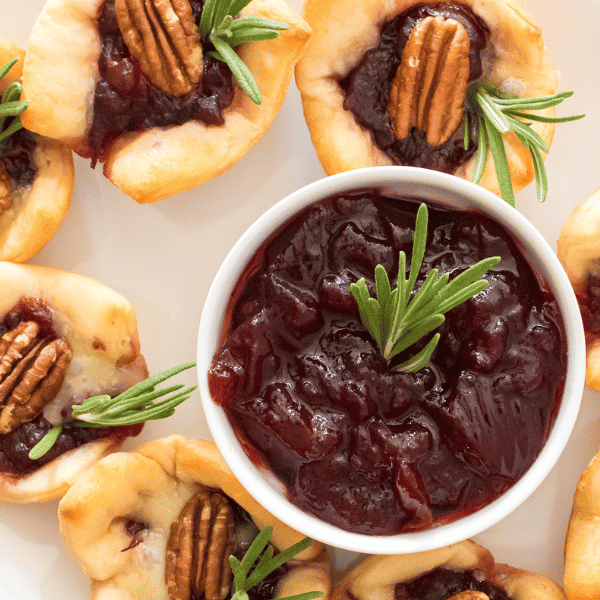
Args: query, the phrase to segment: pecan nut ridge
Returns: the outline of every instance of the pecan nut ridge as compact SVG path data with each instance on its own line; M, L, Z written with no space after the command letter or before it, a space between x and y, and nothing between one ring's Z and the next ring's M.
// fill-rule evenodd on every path
M61 338L52 340L39 338L39 326L33 321L20 323L16 328L4 334L0 339L0 434L9 433L22 424L32 420L55 398L63 382L71 361L72 353L67 342Z
M192 91L200 80L203 67L201 42L189 0L115 0L115 10L118 23L124 40L131 54L139 61L140 67L154 85L174 96L180 96Z
M220 493L201 488L185 505L177 521L172 524L167 546L165 570L165 579L170 600L189 600L202 597L208 600L224 600L229 593L232 580L232 574L229 564L229 555L233 553L235 545L235 527L232 509L226 497Z
M388 109L396 137L401 140L408 136L413 126L426 135L427 142L432 146L440 146L448 140L461 123L470 72L469 54L470 50L470 39L464 27L457 21L439 15L435 17L426 17L414 27L403 50L401 62L392 83Z

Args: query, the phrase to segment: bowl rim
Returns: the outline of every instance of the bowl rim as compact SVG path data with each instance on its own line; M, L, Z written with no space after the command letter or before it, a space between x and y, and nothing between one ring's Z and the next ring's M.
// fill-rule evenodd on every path
M221 265L211 285L202 311L198 333L197 370L200 397L211 434L226 462L243 487L264 507L280 520L306 535L332 546L361 553L384 554L403 554L439 548L471 537L494 525L513 511L533 493L554 467L568 441L576 420L584 388L586 355L584 331L576 298L569 280L556 255L542 235L521 213L487 190L473 183L448 174L414 167L384 166L358 169L323 178L303 187L280 200L255 221L237 241ZM284 497L282 485L275 481L273 476L256 467L242 449L222 409L213 402L208 391L207 373L214 354L220 344L222 321L226 305L241 272L260 244L267 236L299 210L332 194L356 188L389 188L397 185L427 189L430 193L455 198L492 216L513 234L551 289L561 310L567 343L567 374L560 406L547 441L535 461L514 485L495 500L477 511L450 523L422 531L383 536L353 533L337 527L301 510Z

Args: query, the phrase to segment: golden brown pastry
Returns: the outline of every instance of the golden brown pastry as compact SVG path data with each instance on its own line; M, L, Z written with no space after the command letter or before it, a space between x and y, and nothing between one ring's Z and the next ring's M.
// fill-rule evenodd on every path
M344 108L345 92L340 83L353 71L367 51L379 46L382 26L415 5L451 4L432 0L332 0L328 2L306 0L303 16L315 32L296 70L296 81L301 93L304 112L314 147L327 175L361 167L397 164L374 142L371 131L359 124L352 113ZM469 7L490 29L488 44L482 54L483 77L493 86L523 97L544 96L556 93L558 80L541 37L541 29L517 0L463 0L459 5ZM443 138L443 126L447 118L454 118L452 130L458 125L456 144L462 144L460 113L456 114L456 103L461 107L467 85L457 56L466 56L462 49L433 79L432 89L437 89L440 96L421 105L424 130L434 146ZM503 135L514 191L521 189L534 179L534 168L530 153L513 132ZM429 38L424 31L405 64L425 64L426 58L434 54L434 46L420 45L423 39L437 40L452 33L437 32ZM411 72L406 73L398 104L406 102L416 110L415 98L430 98L423 83L411 88ZM487 164L479 184L495 193L500 193L494 166L488 150ZM553 138L554 125L550 123L534 123L533 127L549 145ZM475 159L474 155L468 161L454 170L454 174L467 179L472 179ZM552 116L554 108L541 110L539 115ZM409 121L403 127L417 126L417 121ZM435 118L443 114L444 120L441 125ZM394 123L396 138L402 137ZM456 39L457 49L465 40Z
M61 143L22 130L9 138L0 151L0 261L24 262L33 256L52 238L68 211L73 187L74 175L73 157L71 151ZM0 82L0 94L12 83L21 81L25 52L10 41L0 38L0 67L16 56L20 59ZM32 150L26 152L30 168L15 165L7 171L5 160L9 161L13 152L18 152L19 145L31 142ZM18 173L23 173L20 182Z
M28 458L29 451L52 426L64 422L71 406L89 397L103 393L115 395L148 376L146 364L140 350L136 317L132 307L122 296L96 280L80 275L49 268L0 262L0 479L0 500L19 502L43 501L61 496L79 475L103 456L120 448L127 435L139 434L140 426L129 428L116 427L103 430L65 426L55 446L43 458L32 461Z
M600 596L600 554L598 550L600 543L600 452L592 460L584 471L577 485L573 500L573 504L566 537L564 586L570 600L597 600Z
M92 580L91 599L158 600L189 597L191 586L197 597L225 598L230 588L228 557L232 552L232 536L249 543L259 527L273 526L272 543L282 550L304 537L278 520L258 504L241 486L224 462L214 443L202 440L191 440L175 435L145 445L132 453L117 453L103 459L76 482L59 503L59 518L61 533L68 547ZM322 543L313 543L278 583L272 597L286 596L312 590L324 592L326 600L329 592L329 563ZM204 583L190 583L191 568L201 562L198 558L185 562L192 552L185 545L197 528L198 555L213 566L209 572L222 583L222 590L209 593L209 576ZM176 592L176 572L185 584ZM214 525L209 525L211 511L215 518Z
M425 590L434 577L437 584L448 594L439 596L441 600L489 600L490 587L507 595L494 595L495 598L508 598L512 600L568 600L561 587L544 576L503 564L496 564L490 551L470 540L433 550L406 555L369 556L335 585L331 600L418 600L419 589Z
M104 160L104 174L123 191L140 203L154 202L193 187L223 172L237 162L267 130L284 99L295 65L307 42L310 30L306 23L291 11L283 0L253 0L242 15L266 17L289 24L290 28L273 40L246 43L238 47L240 55L254 76L262 95L262 103L257 106L235 82L233 101L223 112L224 125L207 125L200 121L189 121L179 126L155 127L142 131L124 133L113 141ZM99 76L98 62L101 50L97 27L97 16L105 0L49 0L38 18L30 37L24 75L24 97L31 102L23 121L29 129L63 141L83 156L90 156L89 134L94 118L94 93Z
M600 300L598 282L600 271L600 188L592 196L574 209L563 225L557 244L557 254L570 280L579 301L586 335L587 356L586 365L586 384L600 391Z

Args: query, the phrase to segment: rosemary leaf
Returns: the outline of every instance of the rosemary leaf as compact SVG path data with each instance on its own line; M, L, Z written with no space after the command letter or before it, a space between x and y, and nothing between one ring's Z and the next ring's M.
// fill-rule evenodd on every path
M546 143L536 131L531 128L529 124L519 120L507 114L507 118L513 130L526 146L532 144L536 146L545 153L548 153L549 149Z
M0 133L0 142L1 142L12 134L19 130L23 128L22 124L19 119L15 119L9 126ZM0 122L0 128L2 124L3 118Z
M547 174L545 168L542 156L538 148L530 144L528 145L533 159L536 181L536 193L539 202L544 202L547 196L548 186Z
M229 14L235 17L238 14L247 6L249 5L252 0L233 0L233 1L230 7Z
M255 30L250 30L239 33L236 32L231 34L227 41L229 45L233 48L243 43L254 41L264 41L277 38L279 34L277 31L254 29Z
M472 179L475 183L479 183L483 175L485 168L487 159L488 147L488 143L487 134L483 119L480 115L477 115L478 127L478 146L475 158L475 165Z
M199 28L203 33L208 34L211 32L213 26L214 16L215 11L218 0L206 0L202 11L200 20L199 24Z
M308 538L304 538L304 539L294 544L281 552L262 565L261 570L256 569L250 574L245 583L244 588L246 591L250 589L255 585L261 581L273 571L290 560L297 555L309 547L312 543L312 539Z
M230 29L233 33L239 30L252 29L258 28L275 31L280 31L289 29L290 26L286 23L280 22L263 17L239 17L231 23Z
M29 458L32 460L36 460L42 457L50 450L57 440L63 428L62 423L51 428L45 435L29 452Z
M417 354L406 361L394 367L392 370L402 372L415 372L427 366L432 355L440 339L440 334L436 333L424 348Z
M249 96L256 105L262 103L262 98L256 82L250 71L237 54L227 43L220 38L215 36L210 37L220 58L227 64L242 88Z
M548 117L531 113L527 113L513 110L510 114L514 117L525 119L529 119L530 121L534 121L550 123L559 123L570 122L582 119L586 114L580 114L571 116L563 117Z
M231 7L232 0L219 0L216 4L213 14L212 19L213 25L213 29L218 29L222 27L224 19L228 16L230 16L229 11Z
M501 198L513 207L515 207L515 201L514 194L507 157L501 132L494 127L493 123L485 119L485 127L490 150L494 162Z
M440 326L445 321L445 317L440 313L431 315L420 321L416 327L408 332L401 340L394 345L389 357L390 359L397 355L414 344L426 335Z
M475 93L475 99L482 110L487 123L492 124L495 129L502 134L510 132L510 126L504 114L495 105L491 100L490 96L481 89Z
M0 79L4 78L13 66L19 61L19 57L14 57L16 58L11 59L4 65L0 69Z

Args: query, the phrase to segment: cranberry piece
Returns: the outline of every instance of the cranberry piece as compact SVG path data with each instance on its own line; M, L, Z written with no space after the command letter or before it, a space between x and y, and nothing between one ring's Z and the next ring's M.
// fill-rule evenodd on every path
M268 318L272 321L280 319L294 332L299 335L305 335L318 329L322 323L321 315L318 309L318 301L314 293L298 286L273 273L264 274L264 290L265 296L264 300Z
M319 287L319 299L324 308L338 312L352 314L358 316L358 306L351 291L350 284L356 282L358 278L350 275L347 271L342 274L332 273L328 273L321 279Z
M332 264L341 270L350 266L357 267L366 275L371 278L375 268L379 263L383 265L386 271L390 272L396 260L389 246L384 238L378 238L365 232L354 222L347 222L336 231L332 238L330 246L331 260Z

